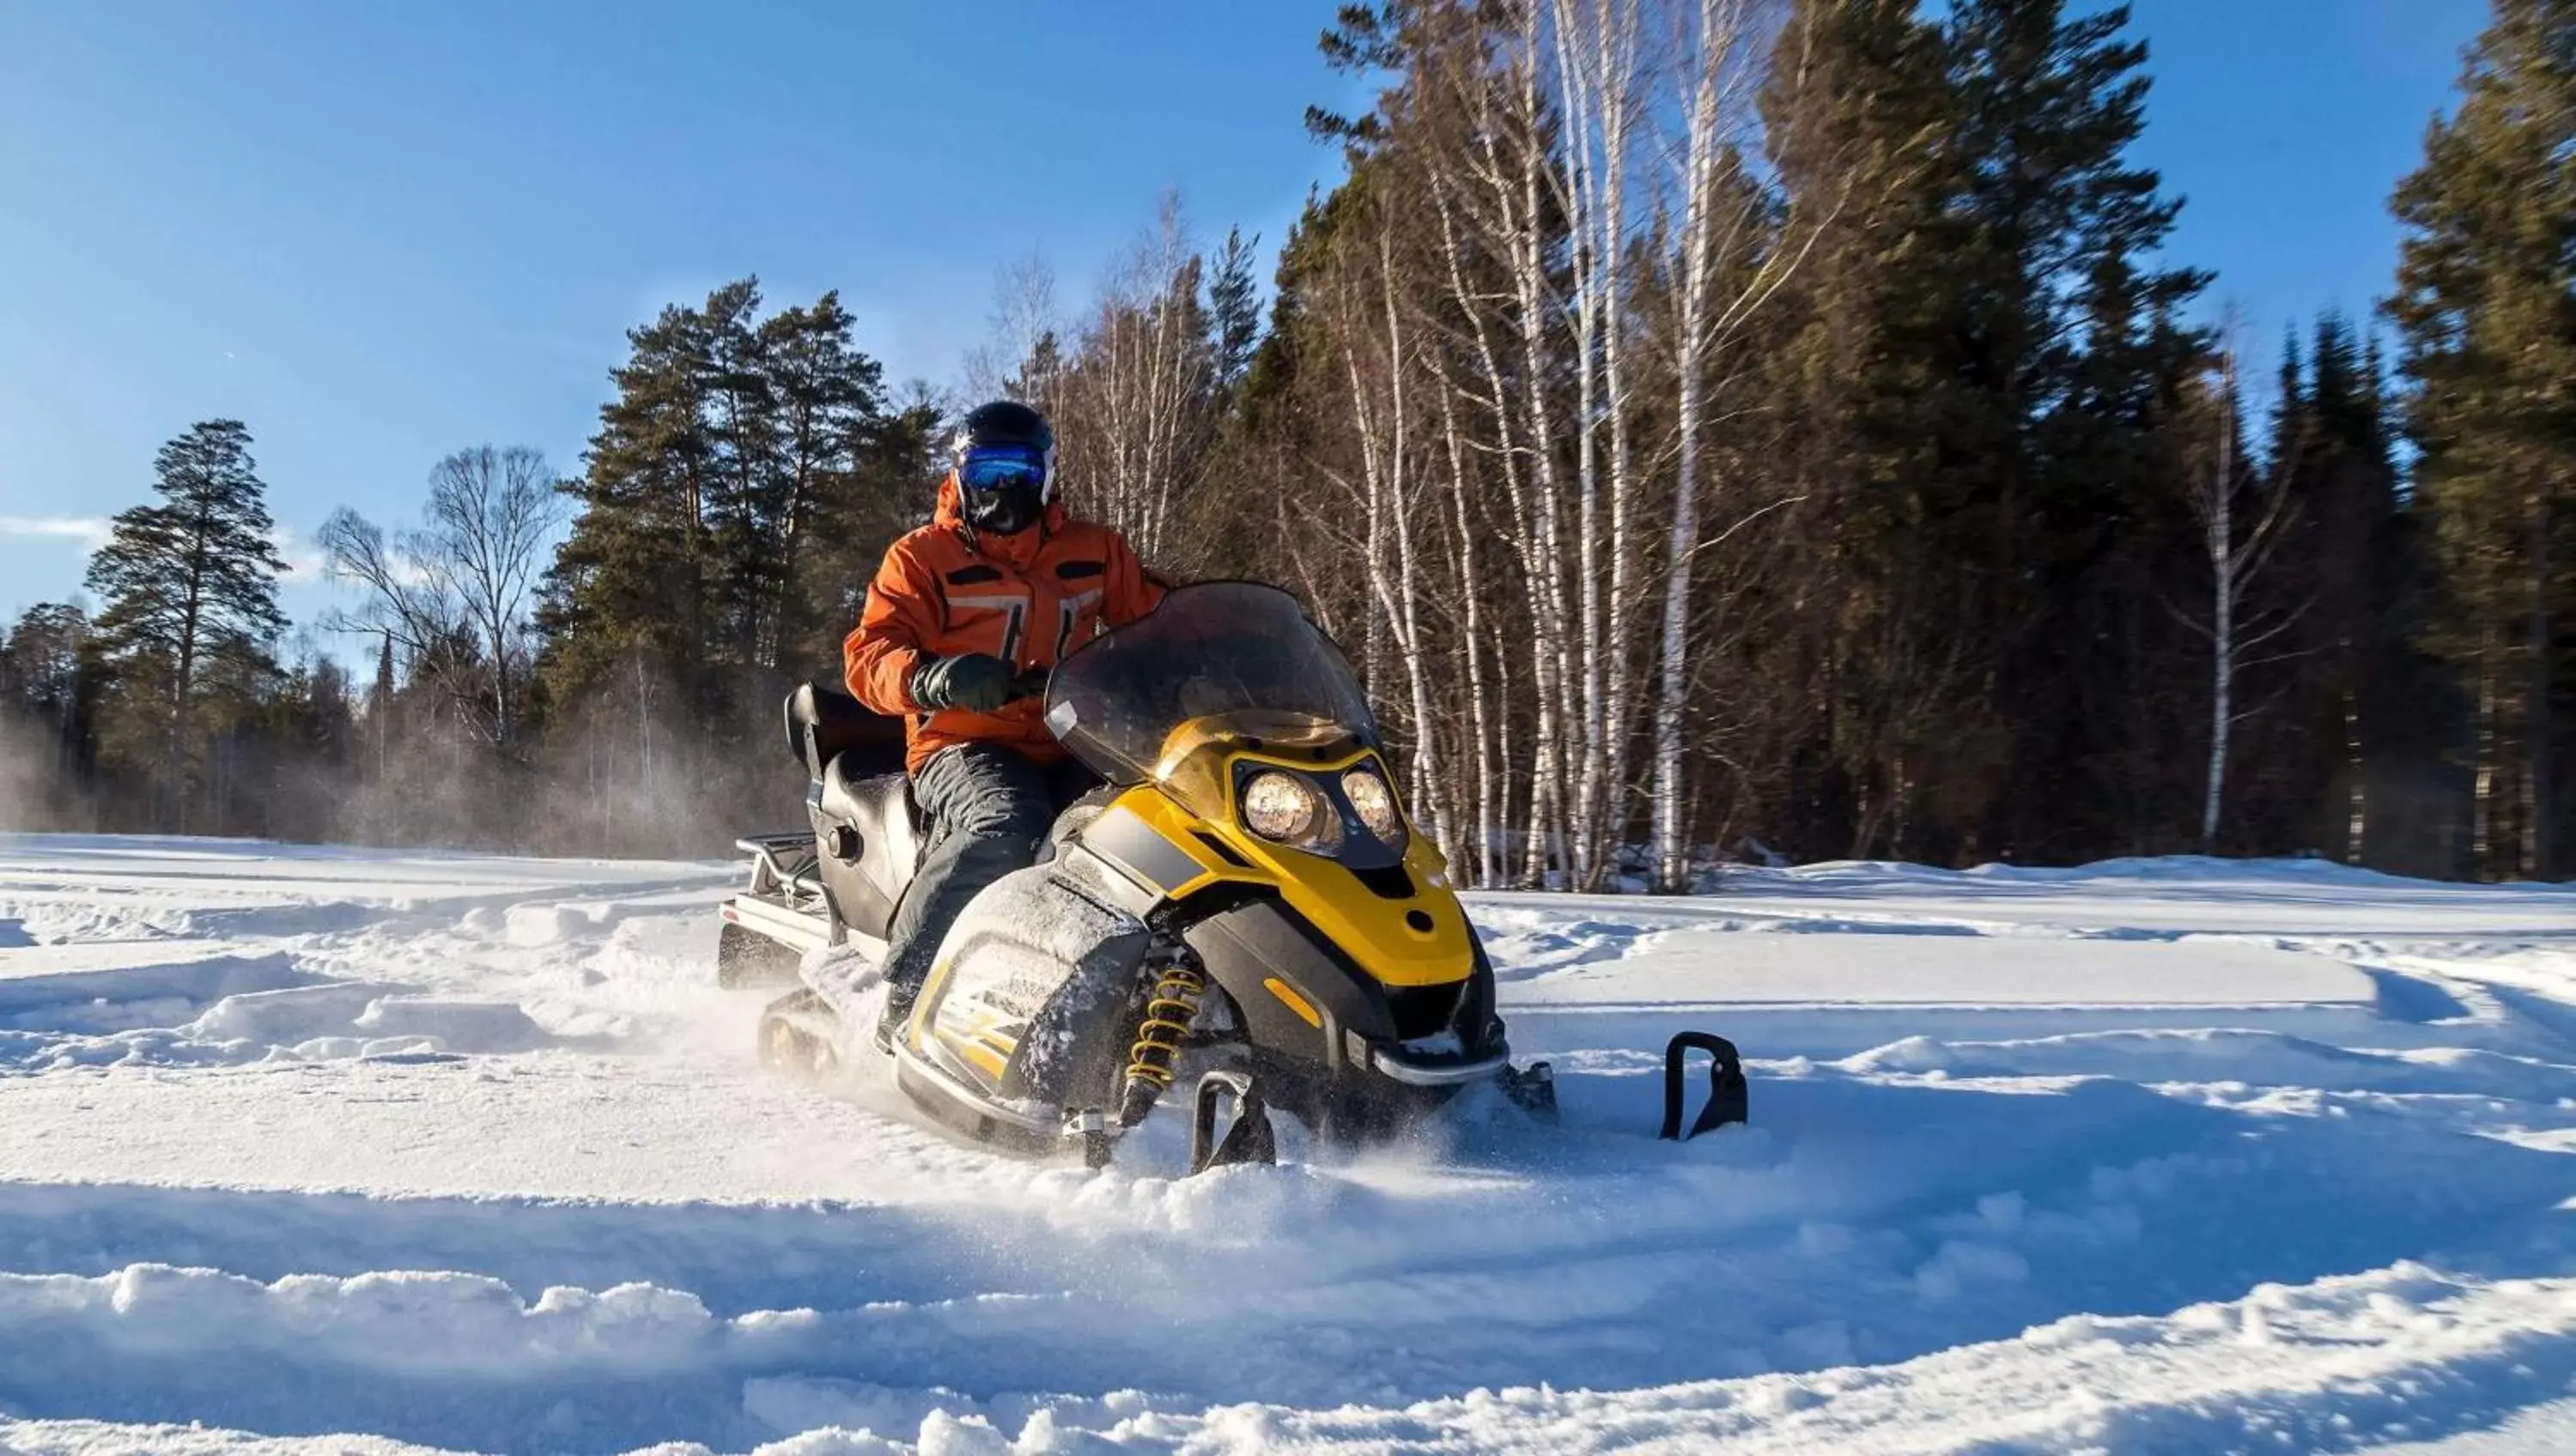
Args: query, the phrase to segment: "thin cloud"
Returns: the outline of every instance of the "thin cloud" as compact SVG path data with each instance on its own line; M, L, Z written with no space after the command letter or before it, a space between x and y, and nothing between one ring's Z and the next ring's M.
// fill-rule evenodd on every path
M318 546L302 541L291 527L281 525L273 528L269 538L272 545L285 561L290 575L305 582L323 581L327 573L328 560Z
M10 536L72 540L94 549L105 544L113 535L114 523L107 518L56 516L0 516L0 537ZM289 526L279 525L270 530L269 539L294 576L307 580L322 580L329 565L323 551Z
M46 538L77 541L92 549L105 545L113 533L113 522L107 518L56 516L0 516L0 536ZM327 575L328 561L322 550L291 527L278 524L269 533L270 544L286 562L291 575L306 581L320 581Z
M112 522L105 518L91 517L52 517L0 516L0 536L38 537L77 540L94 548L105 543L112 533Z

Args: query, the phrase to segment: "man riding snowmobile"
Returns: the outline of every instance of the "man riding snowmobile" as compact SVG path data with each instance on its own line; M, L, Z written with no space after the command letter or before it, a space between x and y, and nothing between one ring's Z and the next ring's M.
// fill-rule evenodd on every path
M971 411L953 438L933 521L892 544L871 584L860 622L844 641L845 685L867 709L906 720L908 770L929 837L920 867L895 912L883 974L888 988L880 1045L913 1005L947 929L975 894L1010 872L1030 865L1059 811L1098 780L1068 757L1044 724L1034 680L1092 637L1153 611L1163 594L1122 536L1104 525L1072 519L1058 491L1053 431L1038 410L1003 400Z
M974 1142L1042 1156L1074 1148L1097 1168L1186 1080L1192 1171L1276 1158L1269 1109L1281 1109L1327 1144L1359 1144L1412 1127L1463 1089L1487 1084L1534 1113L1555 1106L1546 1063L1514 1068L1495 977L1438 847L1411 822L1365 692L1345 656L1282 589L1228 580L1164 589L1113 531L1069 519L1055 487L1052 432L1035 410L996 403L974 411L953 443L935 520L891 547L844 653L847 694L805 683L783 705L788 742L807 775L806 830L746 838L751 884L724 905L716 968L720 985L798 984L763 1008L756 1041L763 1064L822 1081L851 1066L871 1038L855 1013L871 955L886 984L872 1048L911 1105ZM1741 1060L1721 1039L1688 1032L1667 1048L1665 1136L1680 1132L1685 1051L1709 1052L1713 1093L1692 1132L1744 1118Z

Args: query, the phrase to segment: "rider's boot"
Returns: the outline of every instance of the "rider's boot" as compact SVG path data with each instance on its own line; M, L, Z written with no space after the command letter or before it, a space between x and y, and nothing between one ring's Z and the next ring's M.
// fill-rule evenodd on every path
M882 1052L891 1052L896 1037L903 1023L910 1015L918 996L919 982L914 978L889 979L886 984L885 1002L873 1033L876 1046Z

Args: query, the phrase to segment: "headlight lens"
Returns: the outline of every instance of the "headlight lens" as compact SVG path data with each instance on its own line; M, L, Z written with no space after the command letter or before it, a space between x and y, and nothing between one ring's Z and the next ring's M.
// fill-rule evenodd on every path
M1330 851L1340 840L1340 820L1322 794L1302 776L1273 769L1254 774L1244 785L1240 801L1244 822L1254 833L1278 843L1319 852Z
M1371 768L1357 767L1345 773L1341 782L1343 790L1364 827L1381 842L1391 845L1399 844L1404 828L1391 788L1380 774Z

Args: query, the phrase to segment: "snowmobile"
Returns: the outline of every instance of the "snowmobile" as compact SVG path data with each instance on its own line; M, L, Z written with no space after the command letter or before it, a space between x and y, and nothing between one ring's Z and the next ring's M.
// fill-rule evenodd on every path
M1496 1002L1494 972L1433 847L1408 821L1364 695L1342 654L1283 591L1248 582L1177 587L1152 614L1084 643L1049 674L1023 679L1057 741L1105 782L1061 814L1037 863L983 890L944 937L917 998L889 1039L895 1085L930 1117L972 1139L1034 1154L1077 1148L1097 1167L1174 1085L1193 1073L1191 1169L1276 1156L1270 1109L1287 1111L1327 1140L1352 1141L1398 1132L1470 1085L1489 1084L1541 1116L1554 1113L1554 1084L1545 1062L1515 1068ZM789 741L807 769L810 831L745 839L752 881L724 906L718 977L728 986L785 982L814 948L847 945L877 959L926 837L903 770L903 727L820 682L798 689L785 708ZM808 1073L829 1072L875 1040L815 986L799 986L764 1009L758 1041L766 1063ZM1719 1092L1695 1130L1742 1118L1742 1069L1728 1047L1712 1068Z

